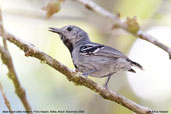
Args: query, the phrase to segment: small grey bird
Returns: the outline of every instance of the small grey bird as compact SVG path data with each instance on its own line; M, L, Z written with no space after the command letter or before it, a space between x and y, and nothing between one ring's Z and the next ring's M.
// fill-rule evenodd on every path
M131 66L135 66L141 69L143 69L143 67L139 64L129 59L129 58L119 51L111 47L96 43L90 41L90 40L86 32L80 28L72 25L67 25L69 26L65 26L60 29L58 28L54 28L50 27L49 30L49 31L57 33L61 38L61 39L65 45L69 50L70 51L73 62L74 65L77 70L83 73L84 76L88 76L89 75L95 77L101 78L102 77L107 77L107 80L104 86L107 88L108 84L109 81L112 75L113 74L120 71L129 71L135 73L135 72L131 67Z

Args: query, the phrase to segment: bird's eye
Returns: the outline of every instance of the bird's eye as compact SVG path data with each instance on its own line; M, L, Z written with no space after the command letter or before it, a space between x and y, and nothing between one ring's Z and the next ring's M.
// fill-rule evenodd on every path
M72 29L73 28L69 27L66 29L70 32Z

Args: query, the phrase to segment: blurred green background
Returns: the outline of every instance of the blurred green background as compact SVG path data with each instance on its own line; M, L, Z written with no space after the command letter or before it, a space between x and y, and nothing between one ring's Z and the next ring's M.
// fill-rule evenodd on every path
M111 20L88 10L83 6L73 0L65 0L59 13L56 14L49 19L46 18L46 12L40 9L48 4L49 0L0 0L1 7L3 15L4 26L7 31L20 38L35 45L36 47L52 56L62 63L69 67L74 69L69 51L63 44L58 35L48 32L48 27L62 27L66 25L75 25L80 27L88 33L92 41L104 44L118 49L127 55L136 38L120 29L116 29L112 30L112 24ZM84 87L76 86L71 82L68 81L64 76L47 65L32 57L25 57L23 52L19 48L12 44L8 43L10 51L12 55L17 73L22 86L26 91L27 98L33 110L72 110L84 110L86 114L132 114L133 112L115 103L105 100L92 91ZM141 27L145 30L154 26L171 26L171 17L170 13L171 9L171 0L93 0L98 4L109 11L115 13L119 11L121 15L121 18L131 17L136 16ZM117 73L112 78L109 84L110 89L136 102L136 103L144 105L157 110L162 110L161 105L157 105L152 102L137 96L132 90L128 81L125 73ZM11 104L13 110L24 110L23 106L14 91L14 87L10 79L8 79L6 66L0 61L0 80L3 86L5 92ZM8 110L5 105L1 93L0 95L0 113L4 110ZM88 77L102 85L106 79ZM169 111L171 107L170 101L164 101L161 103L167 104L164 110Z

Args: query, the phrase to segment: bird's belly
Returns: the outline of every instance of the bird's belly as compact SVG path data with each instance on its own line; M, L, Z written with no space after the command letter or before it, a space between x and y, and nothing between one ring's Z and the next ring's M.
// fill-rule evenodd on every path
M80 61L82 62L78 62L77 65L78 66L80 66L76 69L78 69L78 71L85 73L86 73L91 76L96 77L100 77L98 78L103 77L108 76L108 75L116 72L119 71L119 67L117 65L116 61L112 59L100 58L92 58L94 57L86 59L84 58L85 59Z

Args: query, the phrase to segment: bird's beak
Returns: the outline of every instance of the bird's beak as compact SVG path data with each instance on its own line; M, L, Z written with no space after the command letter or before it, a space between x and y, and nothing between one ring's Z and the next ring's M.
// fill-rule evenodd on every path
M59 34L63 33L62 32L61 29L50 27L49 26L49 31Z

